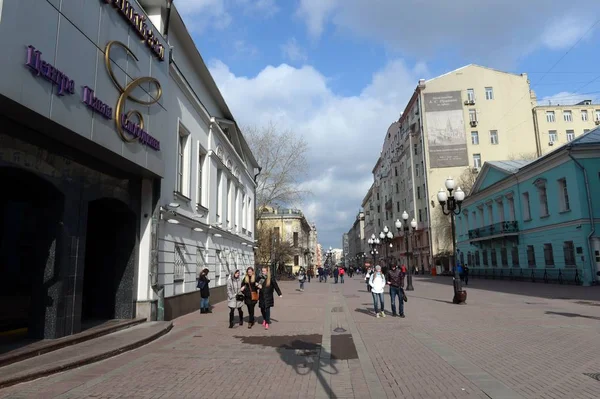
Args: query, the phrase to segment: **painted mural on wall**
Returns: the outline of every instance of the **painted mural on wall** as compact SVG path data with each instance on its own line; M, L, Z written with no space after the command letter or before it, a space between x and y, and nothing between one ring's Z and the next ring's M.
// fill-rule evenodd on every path
M448 91L450 92L424 93L424 102L427 124L428 148L431 167L436 168L463 166L469 166L466 136L464 125L463 107L460 91Z

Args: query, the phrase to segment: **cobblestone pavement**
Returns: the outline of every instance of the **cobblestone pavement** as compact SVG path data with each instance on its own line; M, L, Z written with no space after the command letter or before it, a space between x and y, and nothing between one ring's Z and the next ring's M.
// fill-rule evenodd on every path
M376 318L371 314L372 300L359 276L341 284L311 282L302 293L294 282L282 282L283 298L276 298L276 307L272 309L273 326L267 332L260 326L227 328L226 303L217 304L212 315L191 314L178 319L169 334L141 348L98 363L0 391L0 398L187 398L585 398L599 398L600 382L587 375L600 372L600 289L551 285L474 280L468 287L468 306L451 305L452 289L448 278L416 278L406 308L407 318ZM390 310L389 296L386 296L386 311ZM516 292L513 284L521 284Z

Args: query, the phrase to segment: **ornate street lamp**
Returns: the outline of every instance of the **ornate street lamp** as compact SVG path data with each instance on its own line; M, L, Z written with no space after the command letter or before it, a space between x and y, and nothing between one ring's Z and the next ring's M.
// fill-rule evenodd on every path
M377 262L378 248L380 244L380 239L375 236L375 234L372 234L371 238L367 241L370 247L371 247L371 251L370 252L373 258L373 266L375 266Z
M455 181L450 177L446 180L445 185L448 192L447 193L442 187L436 196L442 208L444 215L450 215L451 219L452 242L453 252L451 259L454 270L454 294L453 303L458 304L466 304L467 293L463 289L455 259L456 253L455 220L455 215L459 215L461 211L461 206L466 194L464 193L459 186L454 192L455 185Z
M410 230L408 221L409 215L405 210L402 215L402 219L404 220L404 224L398 219L396 220L395 225L399 234L402 229L404 232L405 242L405 246L407 262L407 268L408 272L407 279L407 284L406 291L413 291L414 289L412 282L412 270L410 264L410 258L408 246L409 241L408 238L409 232ZM412 227L412 233L417 229L417 223L414 217L410 223L410 227Z
M379 235L381 243L385 246L385 259L386 269L387 271L389 261L388 258L388 253L389 247L393 247L392 243L391 243L393 239L393 234L386 225L383 230Z

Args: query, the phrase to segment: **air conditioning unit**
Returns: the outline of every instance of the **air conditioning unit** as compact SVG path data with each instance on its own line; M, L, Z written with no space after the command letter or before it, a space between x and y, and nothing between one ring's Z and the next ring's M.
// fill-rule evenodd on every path
M470 101L469 100L465 100L464 103L464 105L470 105Z
M596 120L595 123L596 125L600 125L600 120Z
M475 101L474 100L470 100L469 103L469 105L475 105Z
M548 144L549 146L553 146L554 142L552 141L551 140Z
M473 174L475 174L479 173L480 169L479 167L473 167L471 171L472 171Z
M475 120L471 120L470 122L470 126L472 127L476 127L477 125L477 121Z

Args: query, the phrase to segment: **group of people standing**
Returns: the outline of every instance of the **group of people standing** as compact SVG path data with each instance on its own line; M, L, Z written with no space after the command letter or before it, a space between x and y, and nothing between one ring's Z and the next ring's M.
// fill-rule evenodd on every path
M271 309L274 305L274 292L280 297L282 297L282 293L276 280L271 275L269 267L262 267L260 275L256 275L253 267L247 267L245 276L242 279L240 270L236 270L227 280L227 302L229 310L229 328L233 328L236 308L238 315L238 322L241 327L244 321L244 316L243 307L246 306L249 315L248 322L248 328L251 329L255 323L255 308L258 303L262 317L262 326L268 330L271 323ZM204 269L200 274L197 287L200 289L201 300L200 313L213 313L210 309L209 302L210 291L209 287L208 269Z
M365 279L367 286L367 291L372 293L374 309L375 314L377 318L386 317L384 309L385 307L384 294L386 285L390 287L389 291L391 302L392 316L405 318L404 303L408 300L404 291L404 280L406 273L405 267L399 268L395 263L385 275L378 264L373 271L369 266L365 275ZM398 298L399 305L398 312L396 306L396 298Z

